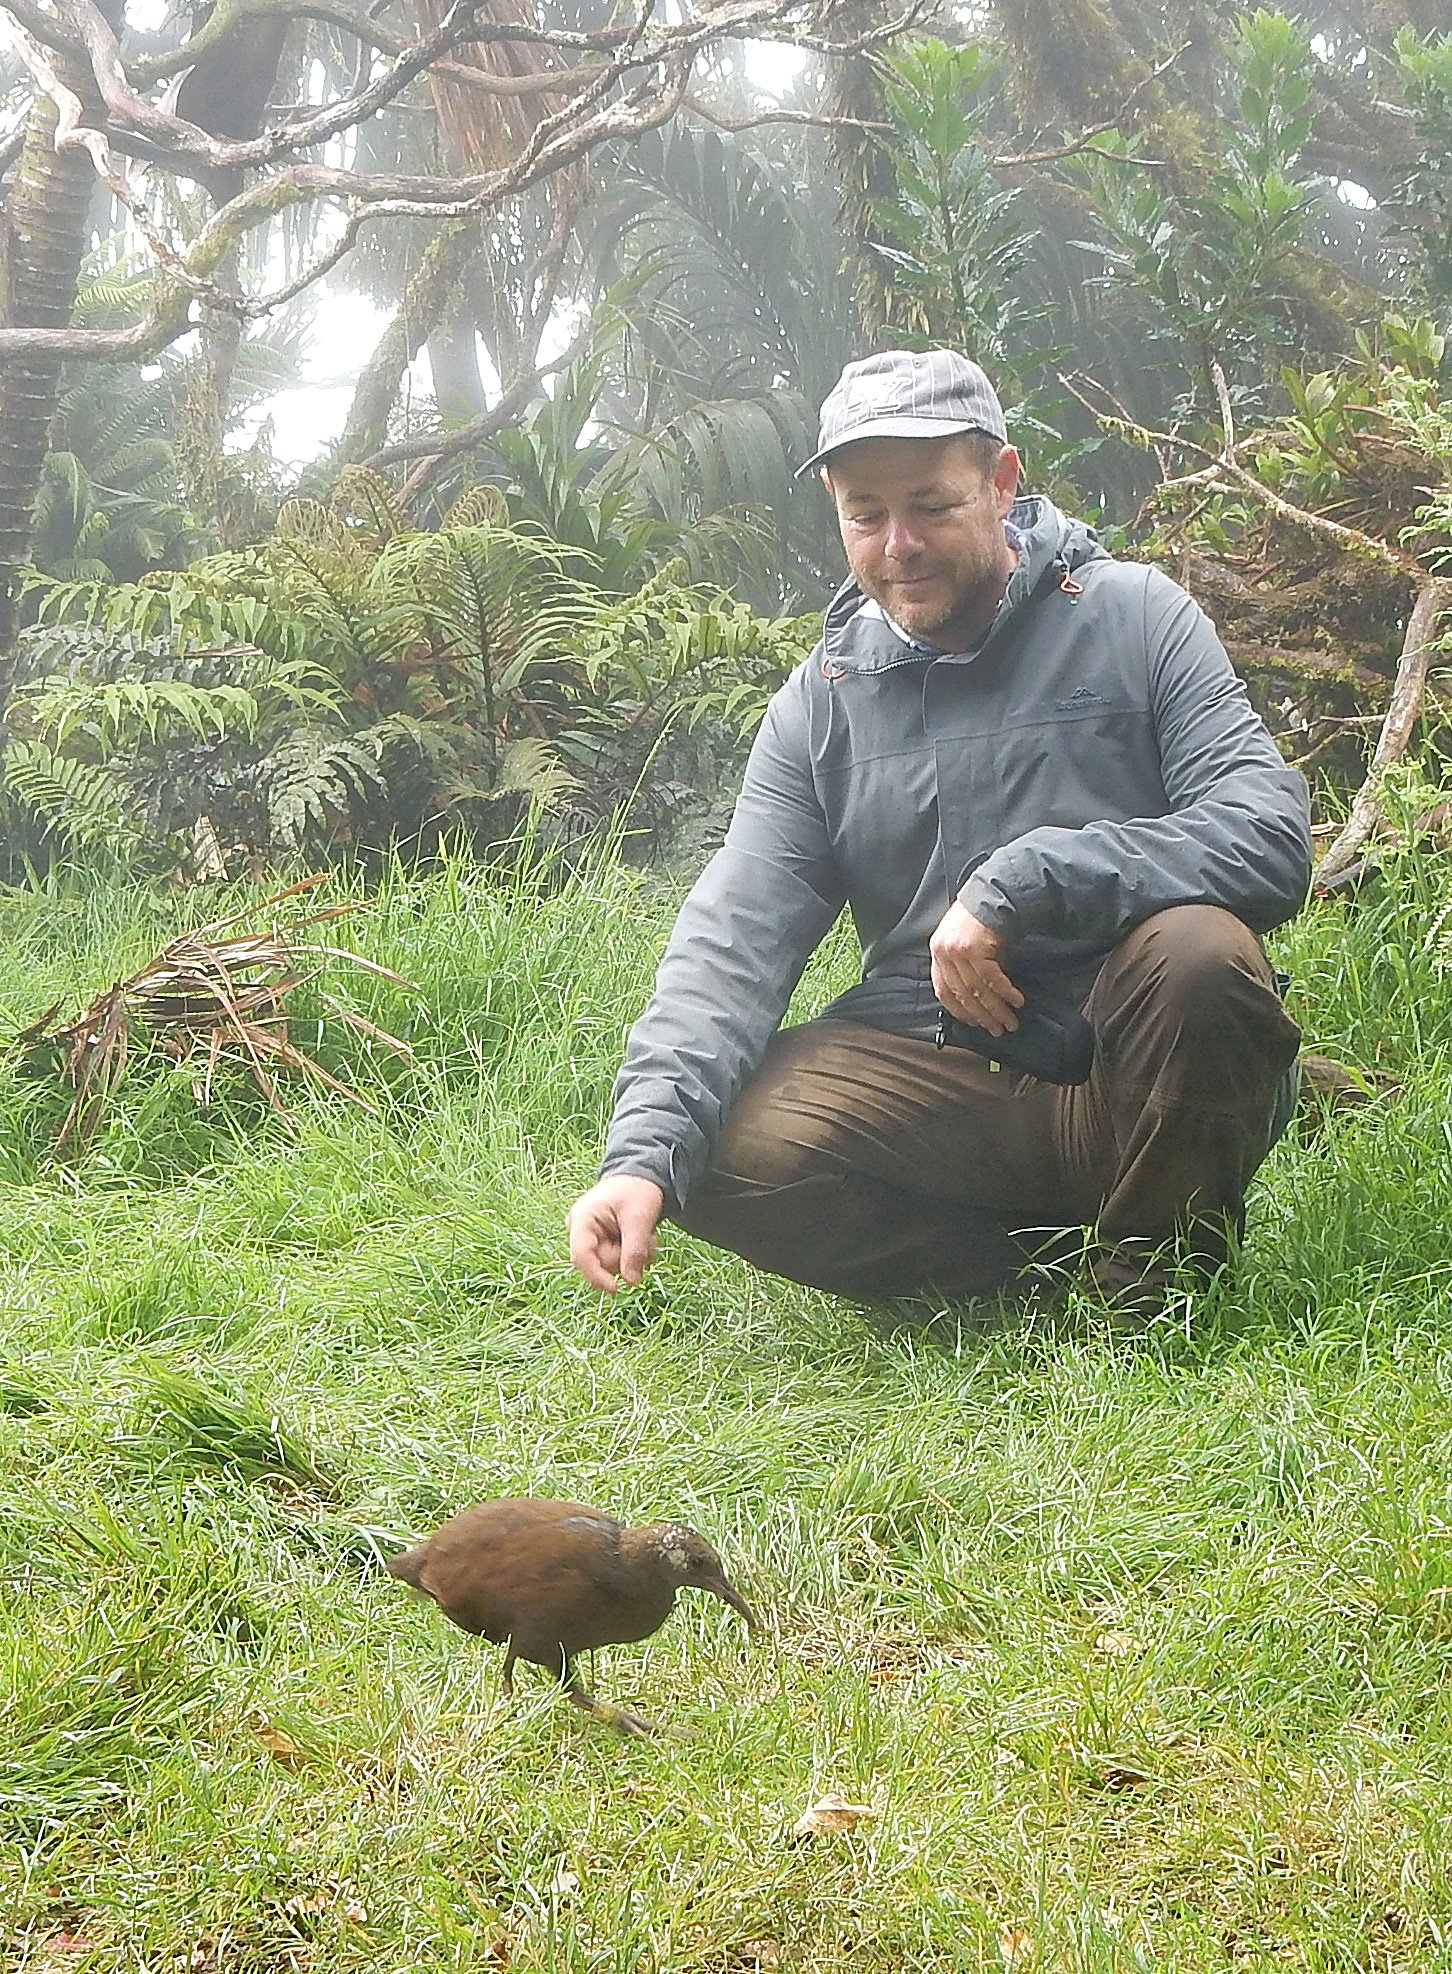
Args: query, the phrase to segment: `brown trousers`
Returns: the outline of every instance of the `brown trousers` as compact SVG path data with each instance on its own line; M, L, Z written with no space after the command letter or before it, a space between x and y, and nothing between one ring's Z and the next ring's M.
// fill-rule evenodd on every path
M1233 914L1193 904L1156 914L1127 935L1104 963L1083 1009L1096 1034L1096 1062L1087 1083L1065 1088L999 1068L961 1047L942 1049L851 1021L821 1018L780 1032L727 1118L709 1171L675 1218L685 1229L778 1275L863 1300L930 1293L966 1297L1000 1292L1032 1263L1084 1252L1084 1229L1091 1229L1090 1274L1104 1292L1132 1291L1184 1265L1206 1275L1222 1265L1241 1223L1244 1188L1267 1151L1278 1086L1300 1042L1258 941Z

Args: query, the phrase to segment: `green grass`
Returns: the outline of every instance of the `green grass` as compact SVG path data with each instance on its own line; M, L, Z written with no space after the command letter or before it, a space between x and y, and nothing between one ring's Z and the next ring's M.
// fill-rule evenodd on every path
M643 996L669 905L617 871L532 890L473 869L387 882L341 938L398 969L418 990L340 971L329 988L416 1048L411 1068L325 1027L298 1039L377 1099L380 1119L296 1089L297 1139L242 1091L199 1111L175 1072L139 1061L91 1153L75 1168L44 1161L60 1104L45 1082L0 1068L0 1964L22 1970L519 1970L521 1974L754 1974L752 1970L995 1970L1026 1939L1035 1970L1452 1970L1452 1215L1452 1001L1427 942L1446 872L1433 865L1398 897L1316 907L1277 941L1312 1046L1403 1079L1400 1096L1282 1142L1258 1183L1241 1281L1134 1348L1077 1321L967 1307L923 1327L778 1283L672 1234L646 1288L605 1303L566 1270L560 1216L593 1167L623 1027ZM474 1498L550 1492L701 1527L770 1624L754 1643L723 1605L689 1596L655 1640L597 1655L598 1690L677 1729L656 1741L621 1741L524 1672L513 1704L498 1696L497 1657L406 1598L378 1559ZM93 993L217 902L131 890L0 898L0 1011L15 1021ZM829 1789L880 1811L851 1834L788 1842L795 1817ZM849 962L840 944L822 959L803 1005Z

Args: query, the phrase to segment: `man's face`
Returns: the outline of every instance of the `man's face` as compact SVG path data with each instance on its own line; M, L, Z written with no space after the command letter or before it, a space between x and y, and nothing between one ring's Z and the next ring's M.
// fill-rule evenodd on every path
M1014 449L1005 446L992 473L984 474L970 447L958 438L922 439L876 438L855 441L833 452L824 476L835 503L842 538L855 581L904 630L946 650L966 650L988 626L1016 560L1002 527L1017 490L1019 463Z

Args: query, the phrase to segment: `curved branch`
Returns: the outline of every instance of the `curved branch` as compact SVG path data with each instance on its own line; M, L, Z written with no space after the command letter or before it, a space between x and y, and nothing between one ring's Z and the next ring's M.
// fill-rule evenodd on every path
M1116 128L1129 112L1142 92L1172 68L1194 43L1187 40L1146 74L1129 92L1111 117L1081 134L1077 139L1058 147L993 158L989 162L993 168L1003 170L1030 167L1067 158L1092 147L1092 140ZM1116 154L1115 161L1155 168L1166 168L1167 161L1159 160L1119 158Z
M746 117L730 117L716 110L695 96L687 95L682 106L715 128L734 133L773 124L790 123L825 129L848 129L887 134L893 127L887 123L815 114L810 112L777 109Z
M9 14L35 40L55 52L79 54L84 52L82 40L70 25L30 0L6 0L1 11Z
M436 468L458 454L483 444L513 422L543 379L572 363L588 345L589 330L576 337L564 352L549 363L517 377L489 411L446 434L423 435L379 449L362 462L365 467L375 469L412 460L428 460Z
M1424 580L1417 594L1408 621L1403 647L1390 701L1369 770L1344 825L1318 863L1315 880L1318 887L1352 865L1382 820L1381 789L1387 769L1404 755L1420 712L1434 649L1433 639L1440 616L1452 609L1452 578L1432 577Z
M114 118L158 143L215 163L217 153L225 147L203 129L160 110L134 91L121 64L118 36L92 0L61 0L62 18L81 41L103 102Z
M1065 373L1056 373L1058 380L1107 432L1141 448L1160 452L1162 448L1195 454L1209 463L1199 471L1160 482L1156 494L1193 486L1219 492L1250 492L1281 520L1333 541L1342 551L1376 560L1423 583L1429 578L1427 568L1417 559L1377 537L1286 501L1227 450L1217 453L1182 434L1155 430L1127 417L1107 414L1092 403ZM1237 450L1257 444L1254 437L1240 441Z
M186 294L180 290L158 300L142 320L125 329L109 330L69 328L55 329L0 327L0 358L43 353L62 358L86 360L131 360L145 363L193 327Z
M347 4L347 0L238 0L238 5L220 5L189 40L161 53L140 57L130 66L134 82L143 86L181 72L226 41L241 23L274 15L322 20L394 56L406 54L415 44L416 38L375 18L370 12ZM619 32L607 31L592 34L531 27L522 23L494 24L477 24L471 39L476 42L513 41L546 46L568 52L606 54L619 45Z

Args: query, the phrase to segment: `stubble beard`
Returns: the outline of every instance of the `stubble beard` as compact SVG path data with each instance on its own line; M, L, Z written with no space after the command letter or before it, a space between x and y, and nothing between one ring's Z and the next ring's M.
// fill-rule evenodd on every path
M894 624L925 642L938 644L943 648L960 648L963 643L974 640L988 624L1002 598L1013 563L985 559L974 571L967 572L946 604L925 598L918 602L891 584L883 585L876 599ZM958 633L958 643L941 637L944 632Z

